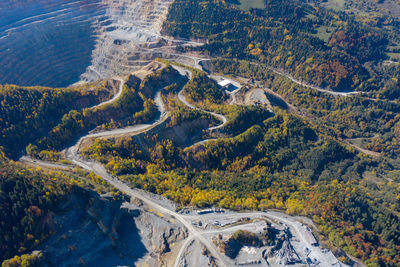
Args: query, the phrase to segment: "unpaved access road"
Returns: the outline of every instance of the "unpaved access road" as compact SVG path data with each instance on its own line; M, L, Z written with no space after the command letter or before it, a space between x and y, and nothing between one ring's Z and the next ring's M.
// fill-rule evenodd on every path
M221 231L207 230L198 228L193 225L193 221L202 218L213 218L217 219L229 216L235 219L240 219L250 217L265 217L288 225L292 230L292 234L306 247L310 247L300 227L300 224L290 217L281 213L273 212L234 213L224 214L198 215L184 215L176 212L154 200L149 196L137 190L131 188L126 184L117 178L110 175L104 167L98 162L85 159L79 155L79 146L82 141L88 138L117 135L121 134L121 128L103 133L91 134L84 136L73 146L67 149L65 153L67 159L75 165L92 172L101 177L107 182L120 191L131 197L139 200L153 210L172 217L181 223L186 228L189 233L188 237L183 243L179 251L175 260L174 266L179 266L181 257L192 240L197 240L201 242L215 259L218 266L230 266L234 263L225 256L221 254L210 239L210 235ZM159 119L153 123L132 128L126 129L123 134L136 135L140 133L148 131L157 125L169 115L164 111L162 102L158 106L161 114ZM180 100L188 106L192 108L207 112L215 116L222 116L223 125L216 126L220 128L226 123L226 118L222 115L202 110L193 106L184 99L181 94ZM33 160L29 163L39 166L54 167L61 167L56 163L49 163ZM325 262L322 254L316 251L314 256L323 263ZM223 232L227 232L236 230L238 226L228 227L223 228ZM117 99L119 99L114 97L111 101L105 101L110 104ZM123 81L119 88L123 88ZM321 265L322 266L328 266L328 263ZM245 226L250 227L251 223ZM159 99L162 99L157 93Z
M101 177L108 183L127 195L140 200L145 204L160 213L169 215L173 217L186 227L191 236L201 242L217 260L220 266L227 266L220 254L212 243L203 236L202 236L198 230L193 227L191 223L184 219L182 215L160 205L140 192L130 188L129 186L118 179L110 175L100 163L82 158L79 154L79 147L82 141L86 139L96 137L92 134L88 134L88 135L81 137L75 145L67 149L66 150L66 158L76 165L82 168L92 172ZM132 128L124 130L124 134L128 133L133 135L148 131L158 125L161 121L166 119L164 105L161 100L159 93L157 93L158 96L159 110L161 114L160 119L151 124L145 126L141 126L137 128ZM97 132L97 137L102 136L112 136L115 134L121 134L121 129L117 129L108 131L103 134ZM113 101L107 103L111 103L118 98L113 98ZM123 81L120 86L123 87ZM133 129L133 133L129 131Z

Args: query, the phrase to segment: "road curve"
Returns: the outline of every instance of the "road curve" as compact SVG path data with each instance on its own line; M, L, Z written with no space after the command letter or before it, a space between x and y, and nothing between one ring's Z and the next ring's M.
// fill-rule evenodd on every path
M161 94L159 90L156 94L154 101L160 113L160 117L157 120L150 124L138 124L122 128L118 128L111 130L102 131L97 133L92 133L82 137L77 144L79 148L80 143L85 139L91 138L95 138L111 136L128 135L136 135L150 130L162 123L169 117L169 113L165 111L165 106L161 98Z
M219 125L212 127L211 127L207 129L211 131L216 130L221 128L224 127L227 122L227 118L224 115L215 113L216 112L211 112L197 107L187 102L186 98L183 94L183 90L181 90L178 94L178 99L184 104L190 108L203 112L207 113L215 117L221 121L222 123Z
M184 219L182 215L166 208L160 205L136 190L130 188L129 186L118 179L110 175L102 165L95 161L86 160L79 155L79 147L83 140L95 137L114 136L120 134L128 134L136 135L148 131L161 123L169 117L169 113L165 113L164 105L162 101L160 91L156 95L155 101L161 114L159 119L154 122L154 123L146 125L138 125L121 129L117 129L100 133L86 135L80 138L78 142L71 147L67 148L65 152L66 158L76 165L82 168L92 172L101 177L107 182L122 192L131 197L141 200L148 206L164 214L167 214L173 217L186 227L190 234L194 238L200 241L219 262L220 266L227 266L219 253L216 249L214 245L203 236L202 236L198 230L193 227L191 223ZM107 101L107 103L111 103L117 99L119 99L114 97L111 101ZM120 88L123 88L124 83L122 80ZM179 264L179 259L177 259L177 260Z
M180 102L181 102L188 107L211 115L215 117L222 122L222 123L216 126L211 127L206 130L211 131L212 131L220 129L225 126L227 122L227 118L224 115L209 111L199 108L190 103L186 100L186 98L183 93L183 88L178 94L178 98ZM181 75L187 76L191 79L193 75L191 71L186 68L181 67L174 65L171 66L176 69ZM198 145L202 145L210 141L214 141L217 139L206 139L195 143L190 146L192 147Z
M322 88L297 79L295 78L291 75L285 72L268 66L267 68L277 74L285 77L289 79L293 82L299 85L313 89L318 91L336 96L349 96L358 94L360 93L355 91L351 92L338 92Z
M194 240L192 235L189 235L186 239L184 243L182 244L180 249L175 259L174 267L179 267L180 260L186 249L190 243Z
M164 113L164 106L158 91L155 101L159 108L161 114L158 120L151 124L139 125L134 128L127 128L122 132L118 129L101 133L89 134L83 137L74 145L66 150L66 158L76 165L82 168L93 172L97 175L102 177L108 183L127 195L140 200L150 208L173 217L183 225L188 230L189 235L183 243L175 260L174 267L179 266L181 257L188 245L193 240L199 240L215 258L218 262L218 266L230 266L226 262L224 258L214 245L205 235L214 233L214 231L205 231L194 227L191 222L199 216L183 215L167 208L154 201L148 196L137 190L131 188L126 184L109 174L105 168L98 162L84 159L79 154L79 147L81 142L88 138L108 136L112 136L120 134L131 134L135 135L150 130L168 117L168 113ZM249 216L264 216L284 223L294 230L294 234L309 247L310 245L299 228L299 225L293 221L290 217L274 212L255 212L251 213L218 214L217 217L234 216L238 218L243 218ZM205 111L187 103L181 91L178 95L179 99L185 104L191 108L205 112L217 117L219 115L225 118L225 120L221 118L223 124L212 128L221 128L226 122L226 118L222 115L211 112ZM40 161L32 161L31 164L46 166ZM52 164L48 167L62 167L57 164ZM124 83L122 81L119 88L123 88ZM105 101L111 103L119 98L113 98L113 101ZM206 214L200 217L208 217Z
M222 123L219 125L212 127L208 128L209 131L211 131L219 129L223 127L224 127L227 122L227 118L224 115L209 111L199 108L189 103L183 93L183 88L178 94L178 99L185 105L192 109L193 109L207 113L215 117L221 121ZM186 68L178 66L172 64L171 66L176 70L182 75L184 76L188 76L190 80L193 76L192 71Z
M116 81L117 79L120 83L119 86L118 91L112 98L108 100L98 104L90 108L93 108L91 109L103 106L114 102L121 96L123 89L123 87L125 83L123 79L121 78L115 78Z

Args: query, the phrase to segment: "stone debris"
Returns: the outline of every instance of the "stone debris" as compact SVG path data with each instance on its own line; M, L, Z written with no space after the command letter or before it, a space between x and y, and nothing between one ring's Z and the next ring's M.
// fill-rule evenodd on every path
M302 262L290 243L287 239L284 239L280 245L280 249L276 250L273 254L276 259L276 262L281 265L286 266L288 265Z

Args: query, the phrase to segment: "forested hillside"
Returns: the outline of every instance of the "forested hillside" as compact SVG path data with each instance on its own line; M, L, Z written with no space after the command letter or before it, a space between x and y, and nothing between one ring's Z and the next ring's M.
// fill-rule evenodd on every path
M204 46L191 48L206 53L214 57L235 58L261 62L289 72L294 76L323 87L329 87L336 90L350 91L356 89L367 91L371 89L363 86L363 82L367 81L372 75L365 66L365 62L382 60L387 58L386 51L391 38L386 28L377 26L373 23L365 23L354 16L305 4L301 1L277 0L266 0L266 10L256 9L247 12L240 10L237 6L224 1L206 0L185 1L177 0L171 7L164 28L166 34L180 37L208 39L208 43ZM323 35L321 31L329 31L328 39ZM392 21L393 25L397 25L397 21Z
M195 71L193 77L185 87L184 93L186 94L191 101L196 102L201 102L221 104L227 97L225 90L221 90L215 81L208 78L206 74L202 72Z
M0 251L0 261L3 267L28 266L43 266L45 256L39 251L31 253L57 232L63 232L63 224L59 216L74 209L86 211L88 207L84 205L80 207L73 206L74 199L79 198L89 206L91 201L90 197L98 196L95 191L99 194L107 192L117 198L119 193L114 193L114 189L107 184L102 178L91 173L76 169L52 171L42 169L38 167L26 166L12 161L5 157L4 153L0 151Z
M157 140L148 153L134 139L98 140L82 152L85 156L102 161L109 170L134 186L167 196L182 205L193 205L201 207L218 206L234 210L253 209L263 210L273 208L284 209L291 214L302 214L311 217L319 226L328 243L341 248L352 255L361 258L372 266L380 265L395 266L399 264L398 252L400 247L399 235L400 231L399 217L395 211L399 209L397 198L397 183L373 185L362 177L366 171L377 171L379 162L362 156L331 139L318 135L312 127L294 116L283 113L276 115L232 138L223 138L209 142L199 149L184 150L169 140Z
M218 59L213 61L215 71L259 80L264 82L266 87L271 88L278 93L285 99L300 110L305 116L309 120L313 121L323 131L330 135L340 139L364 138L362 145L366 148L396 159L400 152L399 134L400 104L399 100L400 94L400 90L396 87L400 86L397 80L400 72L394 74L395 77L389 80L386 85L380 88L376 95L371 97L364 95L354 95L347 97L338 97L297 85L286 78L273 72L265 66L252 64L247 61L229 60L222 60Z
M63 116L61 122L50 131L48 135L37 141L34 145L29 147L28 152L31 156L40 157L42 151L54 151L61 150L74 141L77 137L97 127L103 128L113 128L153 120L158 112L152 99L156 91L171 83L176 77L178 85L184 79L176 73L175 69L170 68L164 68L157 72L147 77L142 81L134 75L129 76L123 88L122 94L115 102L93 108L86 108L81 111L73 110Z
M108 83L100 84L96 85L87 85L79 87L64 89L57 89L37 87L22 87L10 85L0 85L0 99L1 103L0 110L0 131L1 135L0 142L0 146L5 147L5 153L9 156L17 156L24 148L28 143L43 135L60 120L62 116L70 110L74 109L78 109L98 103L110 97L113 92L111 87Z
M35 246L41 243L52 232L52 213L57 209L57 205L66 198L70 192L72 184L66 176L60 173L56 175L51 175L38 171L21 167L14 163L8 161L2 153L0 161L0 198L1 202L0 209L0 244L0 262L17 254L23 254L29 252Z
M162 31L166 38L143 49L185 62L193 61L199 69L163 60L128 76L121 84L117 80L61 89L0 85L0 260L17 257L4 263L11 265L20 260L52 234L51 219L62 203L78 188L89 188L99 192L114 190L106 186L106 180L126 193L115 181L119 179L131 186L164 196L176 202L180 207L220 207L236 211L277 209L292 215L308 216L319 230L317 237L323 246L331 249L340 261L351 264L351 255L369 266L400 266L400 58L400 21L396 15L381 10L395 1L336 1L266 0L254 9L237 0L176 0L171 5ZM49 172L8 160L18 158L24 151L34 159L26 164L62 167L66 170ZM104 178L71 166L78 161L95 173L95 161L99 161L114 178ZM227 91L217 83L226 78L242 85L234 91ZM62 151L81 139L76 146L78 155L70 156ZM115 93L119 85L123 84L120 97L101 105ZM141 130L129 131L126 127L143 123ZM39 255L25 256L24 261L35 262ZM110 130L101 137L86 134ZM249 238L240 233L232 238ZM116 134L111 130L125 127ZM189 237L196 236L187 228ZM168 45L165 51L158 46ZM183 39L171 41L174 37Z

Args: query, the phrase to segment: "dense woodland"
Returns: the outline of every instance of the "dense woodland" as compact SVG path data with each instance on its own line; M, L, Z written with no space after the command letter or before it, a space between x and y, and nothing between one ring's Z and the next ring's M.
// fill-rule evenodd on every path
M130 76L125 83L121 97L112 103L93 108L86 108L81 111L73 110L63 116L61 122L50 131L48 135L37 141L34 145L29 147L28 154L36 157L40 156L40 151L54 151L63 149L77 138L85 133L98 127L103 129L119 127L152 120L157 114L157 109L152 99L156 91L165 87L174 81L179 84L183 82L184 78L178 75L176 71L170 67L161 70L147 77L142 81L134 75Z
M83 152L85 156L102 161L109 170L134 186L167 196L183 206L188 205L203 207L218 206L235 210L248 209L267 209L274 208L283 209L292 214L301 214L309 216L319 225L328 242L342 248L347 252L362 259L371 265L397 266L400 260L398 256L400 227L398 214L394 211L399 209L397 184L388 184L376 185L363 180L363 174L376 168L379 162L358 155L354 150L350 150L334 140L329 139L325 140L299 118L283 113L267 119L260 125L253 126L241 134L231 138L223 138L207 143L203 148L186 151L169 140L157 140L149 151L143 151L135 139L97 140Z
M4 153L0 151L0 245L0 259L3 267L32 266L42 266L42 253L36 253L28 254L58 230L53 217L65 211L65 203L75 194L81 196L90 195L87 190L93 190L99 193L110 192L115 196L118 196L114 188L112 188L100 177L88 172L77 169L71 172L59 171L45 171L39 168L28 167L14 162L5 157Z
M216 71L229 74L241 76L263 81L266 87L270 88L278 93L291 104L298 108L304 115L303 117L315 123L324 132L329 135L340 139L365 138L365 148L378 152L382 152L385 155L396 159L400 152L400 121L400 104L398 101L400 90L394 88L392 96L397 96L388 102L384 97L380 97L379 94L384 94L399 84L393 86L394 79L390 80L378 93L378 97L370 97L366 95L355 95L347 97L337 97L324 93L297 85L286 78L273 72L263 65L252 64L246 61L228 60L215 60L213 65Z
M257 61L289 72L294 76L323 87L328 87L338 90L350 91L355 89L365 91L372 89L363 86L363 82L371 78L371 73L369 73L364 63L388 58L385 52L389 43L389 34L385 27L380 28L373 24L364 23L356 17L343 13L315 7L305 4L301 1L290 1L266 0L267 9L263 10L244 11L235 6L224 1L213 0L201 1L179 1L173 2L164 27L164 33L175 36L189 38L207 39L208 43L204 46L192 48L209 54L214 57L245 59L252 61ZM317 32L324 29L329 29L333 32L327 40L322 40ZM385 23L398 24L394 20Z
M18 156L23 150L28 143L43 135L56 124L58 123L62 116L70 110L75 109L81 109L85 107L102 101L109 97L112 93L110 85L104 83L94 86L84 86L73 88L52 90L52 88L30 87L21 87L10 85L0 86L0 131L1 135L0 142L0 146L3 146L7 155L13 157Z
M191 101L196 102L202 102L220 104L224 102L227 98L227 95L225 91L220 89L216 81L209 79L206 74L202 72L196 71L193 75L192 79L187 83L184 89L184 93Z
M370 266L400 266L400 162L400 69L398 65L382 63L388 58L386 51L395 52L398 36L387 29L399 25L396 19L379 15L363 17L294 1L266 0L267 9L243 11L230 1L207 0L176 1L172 4L163 31L172 36L209 40L205 46L179 49L199 51L213 56L212 71L257 80L278 94L297 109L296 115L275 107L274 114L262 106L227 106L228 95L204 73L197 71L183 89L188 101L205 109L224 114L230 120L217 134L201 130L219 122L208 114L184 107L177 100L177 94L187 80L169 66L141 80L131 75L126 82L121 98L111 104L93 108L89 107L110 97L111 93L108 83L89 88L59 89L0 86L0 128L2 136L0 144L4 149L0 161L0 260L14 257L4 266L18 266L23 262L36 261L36 256L21 255L29 252L52 232L46 223L58 206L75 188L89 186L95 190L104 190L105 182L92 174L77 170L73 174L48 173L23 167L5 158L18 155L30 143L26 150L32 156L48 160L59 160L62 155L58 152L89 131L118 127L155 120L157 113L152 97L159 89L171 115L164 126L142 136L94 140L82 150L83 156L100 161L114 175L136 187L166 196L183 206L211 207L217 206L234 210L253 210L280 209L290 214L310 216L320 229L322 243L332 248L343 261L349 261L340 250L360 259ZM182 145L172 130L201 121L196 139L223 137L194 147ZM338 97L296 84L271 70L271 66L318 86L344 91L357 90L362 93L346 97ZM361 147L382 154L377 158L367 156L348 144L362 138ZM232 239L247 242L256 238L239 232ZM187 131L187 135L195 135L195 131ZM84 182L76 176L86 177Z
M63 174L51 175L35 170L23 168L7 160L3 154L0 160L0 199L1 203L0 208L0 244L0 260L2 261L17 254L23 254L28 252L35 246L41 243L51 232L52 227L51 222L51 214L57 207L60 201L64 200L71 190L71 186L69 182Z

